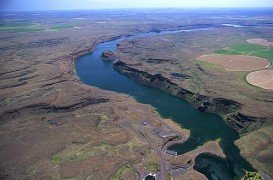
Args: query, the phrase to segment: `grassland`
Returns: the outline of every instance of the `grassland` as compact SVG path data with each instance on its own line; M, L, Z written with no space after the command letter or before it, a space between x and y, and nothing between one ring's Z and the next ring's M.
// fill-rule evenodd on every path
M268 50L266 51L253 52L250 54L256 56L270 60L272 63L273 59L273 50Z
M59 26L54 26L49 29L52 30L62 30L72 28L74 27L70 25L61 25Z
M242 44L234 45L230 46L230 48L238 52L247 53L255 51L260 51L267 50L267 47L266 46L258 45L251 44L247 43L249 44Z
M22 23L18 23L14 22L16 23L12 23L2 24L0 26L0 32L29 32L43 31L46 28L41 27L39 24L29 23L31 22Z
M273 50L271 50L267 47L262 45L256 45L248 43L244 44L242 44L232 45L228 47L227 48L214 50L213 53L217 54L230 55L251 55L259 57L270 60L271 62L273 59Z
M64 25L56 25L49 27L47 27L47 25L30 21L31 20L19 20L17 21L13 21L0 23L0 32L15 32L13 33L20 32L39 32L47 30L57 31L58 30L62 30L67 29L75 27L71 25L62 24Z

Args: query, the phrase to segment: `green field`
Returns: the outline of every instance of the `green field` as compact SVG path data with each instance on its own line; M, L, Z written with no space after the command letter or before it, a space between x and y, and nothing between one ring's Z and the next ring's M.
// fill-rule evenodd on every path
M216 54L233 55L251 55L263 58L270 60L273 60L273 50L268 50L268 48L267 47L262 45L244 44L240 44L238 45L234 45L227 47L229 48L223 49L219 49L212 52Z
M32 23L31 21L25 20L19 20L17 21L8 22L2 23L0 25L0 32L32 32L41 31L45 29L39 24Z
M273 59L273 50L267 50L269 51L266 51L254 52L250 54L256 56L267 59L272 61Z
M251 44L247 43L249 44L244 44L234 45L230 46L230 49L240 52L245 53L247 53L255 51L260 51L267 50L267 47L266 46L258 45Z
M59 26L54 26L49 29L54 30L61 30L66 29L73 28L73 26L67 25L61 25Z
M220 50L215 50L214 53L217 54L232 55L240 55L245 54L231 49L230 50L224 49L218 49Z
M37 32L46 30L46 27L40 24L31 22L32 21L22 20L17 20L19 21L14 21L10 22L0 23L0 32ZM54 30L52 31L61 30L72 28L74 27L70 25L57 25L59 26L55 26L49 27L49 30Z

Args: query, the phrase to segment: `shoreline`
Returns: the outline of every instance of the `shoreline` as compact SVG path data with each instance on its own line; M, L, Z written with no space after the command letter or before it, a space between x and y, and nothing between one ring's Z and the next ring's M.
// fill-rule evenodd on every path
M185 140L181 139L180 140L172 141L168 141L163 145L162 145L161 149L161 153L166 154L166 151L164 151L166 149L172 145L175 144L181 144L185 142L189 137ZM210 154L215 155L215 153L214 152L204 151L202 152L201 152L195 155L195 157L196 157L201 154L209 153ZM204 146L208 143L212 141L209 141L207 142L202 146L199 146L195 149L191 150L193 151L188 151L190 152L194 151L199 148ZM176 156L176 157L180 157L183 156L188 153L189 152L182 154ZM226 158L225 155L222 155L223 156L219 156L225 159ZM223 154L222 149L218 144L218 148L220 148L222 153ZM135 102L140 103L138 102L133 98L134 100ZM157 111L155 112L159 115ZM80 56L79 57L75 59L77 60ZM81 82L82 83L86 85L85 83ZM99 44L101 43L97 43L97 45ZM112 92L114 91L110 91L108 92ZM119 92L115 92L113 93L117 93ZM102 59L99 60L103 61ZM175 123L174 121L171 122ZM75 63L77 62L75 61L74 61ZM114 67L115 69L115 64ZM125 93L120 93L123 94ZM146 105L148 104L143 104ZM106 42L108 42L107 40ZM132 98L131 96L128 97L131 97ZM180 96L179 98L181 98ZM94 51L94 48L93 49ZM163 150L163 153L162 151Z
M165 143L160 147L158 147L160 152L162 153L162 156L166 156L169 160L170 157L174 157L179 158L184 156L185 154L195 152L198 148L203 148L203 152L195 153L192 160L195 162L195 158L199 155L204 154L209 154L224 158L226 157L222 150L222 149L218 144L216 149L220 149L215 152L212 150L206 150L206 144L213 143L219 144L215 141L209 141L202 146L198 146L197 149L195 149L184 154L182 154L174 156L171 155L166 153L166 150L170 147L175 144L181 144L188 140L189 136L189 130L183 128L178 124L172 120L163 121L159 120L162 123L178 135L178 136L174 138L175 139L180 136L185 137L178 140L173 141L173 138L164 140L167 143ZM118 36L105 41L99 42L94 43L92 47L73 54L69 56L70 58L70 63L72 63L71 69L69 70L73 70L73 74L71 75L76 81L85 86L90 87L94 87L100 89L100 88L86 84L80 80L79 76L77 76L76 69L76 64L77 60L81 57L89 54L93 52L97 45L101 43L107 42L118 39L121 37L128 37L121 35L123 36ZM110 93L119 94L127 96L135 101L135 103L152 108L155 113L161 118L162 118L159 114L154 107L148 104L143 104L138 102L132 97L123 93L120 93L108 90L102 90L108 93ZM169 169L169 171L173 171L173 169ZM167 162L168 161L168 160L163 160ZM192 168L194 165L193 163Z

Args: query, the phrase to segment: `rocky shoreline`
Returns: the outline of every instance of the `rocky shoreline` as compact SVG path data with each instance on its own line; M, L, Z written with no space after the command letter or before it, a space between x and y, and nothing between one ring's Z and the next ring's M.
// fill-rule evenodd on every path
M203 112L204 111L215 113L221 116L226 121L229 126L233 128L239 132L246 132L245 128L247 128L251 123L256 122L260 122L261 127L263 120L262 118L254 117L242 114L240 111L242 104L232 100L223 98L215 98L197 94L185 89L170 81L168 78L164 77L160 74L150 74L147 72L141 71L130 66L124 62L118 61L113 64L113 66L115 69L140 83L145 85L163 90L163 91L184 99L190 103L194 107Z
M9 91L1 91L1 127L2 131L1 138L1 162L6 162L1 165L0 177L7 178L27 178L56 177L71 178L80 173L86 178L96 168L109 165L109 172L93 175L98 179L115 176L119 169L128 166L142 175L150 171L148 167L154 162L160 168L156 172L163 180L173 169L173 159L177 165L184 164L183 155L172 157L161 150L166 142L176 141L182 132L184 138L178 142L184 142L190 133L171 123L166 123L151 106L140 104L128 96L99 89L82 83L76 74L75 63L79 57L93 51L98 42L94 41L88 47L75 50L69 55L60 56L46 64L42 61L34 62L34 65L24 68L19 67L18 70L10 70L4 73L12 78L25 78L27 83L10 87ZM211 148L204 147L202 153L223 154L219 145L215 145ZM24 74L17 77L12 74L30 69L39 75L26 79ZM205 176L192 169L188 168L178 175L193 174L205 180ZM173 137L161 137L160 132L173 132ZM143 126L143 119L148 119L151 128L147 131L147 126ZM197 155L196 153L186 157L193 162ZM19 64L16 59L12 59L13 64ZM155 129L160 129L159 133L155 133ZM40 77L48 78L42 81ZM18 127L13 130L9 127ZM123 157L125 151L128 155ZM175 160L179 157L183 160ZM15 152L14 149L21 149ZM157 160L153 160L155 155ZM96 162L96 167L92 165ZM106 154L114 154L109 156Z

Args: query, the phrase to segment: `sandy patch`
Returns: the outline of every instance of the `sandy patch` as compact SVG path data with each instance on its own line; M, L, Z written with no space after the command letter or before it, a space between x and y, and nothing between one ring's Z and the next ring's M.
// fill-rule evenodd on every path
M273 90L273 71L272 69L270 70L262 70L253 72L247 75L246 80L251 84L262 88L265 89Z
M270 64L270 62L268 60L261 58L253 56L241 55L223 55L213 54L211 55L204 55L198 58L199 60L207 62L212 63L229 71L249 71L261 69L269 66Z
M269 46L273 46L273 42L270 42L265 39L259 38L251 38L253 39L248 39L247 42L253 44L260 45Z

